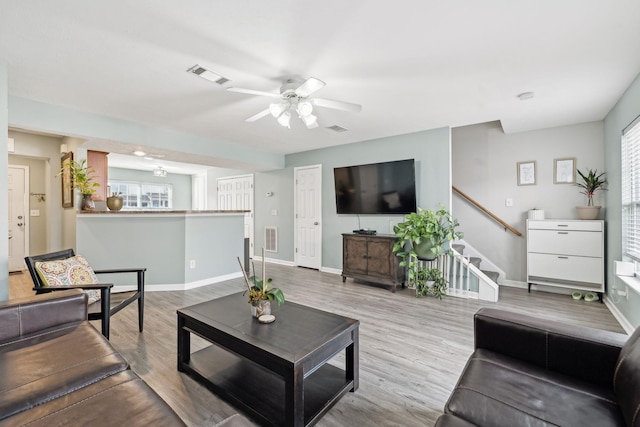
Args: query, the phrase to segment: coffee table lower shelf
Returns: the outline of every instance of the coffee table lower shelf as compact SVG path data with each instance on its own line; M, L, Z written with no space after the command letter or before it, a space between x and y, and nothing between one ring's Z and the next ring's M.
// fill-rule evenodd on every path
M285 383L283 378L263 367L215 345L211 345L191 354L189 362L183 365L184 371L203 383L210 390L223 399L239 407L254 417L256 421L264 425L285 426ZM343 395L353 388L353 380L347 381L344 370L325 363L304 379L304 422L306 426L315 424Z

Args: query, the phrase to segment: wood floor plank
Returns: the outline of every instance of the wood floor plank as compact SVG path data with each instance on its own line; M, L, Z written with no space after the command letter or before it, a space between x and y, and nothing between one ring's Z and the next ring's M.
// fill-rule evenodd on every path
M496 307L571 323L619 332L624 332L604 304L574 300L569 296L504 287L500 289L500 302L493 303L449 297L439 300L432 297L416 298L411 290L405 289L392 294L388 287L374 286L349 279L342 284L341 276L307 269L267 264L267 276L273 278L273 285L282 288L288 300L360 320L360 388L354 393L348 393L317 423L320 427L373 425L380 426L429 426L435 423L473 348L473 314L481 307ZM112 318L111 342L124 356L139 375L174 408L189 426L210 426L238 411L176 369L176 309L244 290L241 278L186 291L176 292L146 292L145 333L137 333L137 309L131 305ZM202 340L193 338L193 350L208 345ZM345 359L340 354L331 362L342 367Z

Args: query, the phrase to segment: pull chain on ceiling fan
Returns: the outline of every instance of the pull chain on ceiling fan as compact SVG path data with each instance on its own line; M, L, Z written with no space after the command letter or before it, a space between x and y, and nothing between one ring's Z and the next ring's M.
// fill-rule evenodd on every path
M308 98L314 93L326 85L324 82L314 77L311 77L301 83L297 80L289 79L281 86L279 94L254 90L231 87L227 88L228 91L246 94L279 98L279 102L271 103L268 108L246 119L247 122L252 122L257 120L270 114L277 120L279 124L290 129L290 121L293 113L297 114L299 118L303 121L308 129L312 129L318 127L317 117L313 113L313 106L337 109L346 111L359 112L362 108L360 105L339 101L317 98Z

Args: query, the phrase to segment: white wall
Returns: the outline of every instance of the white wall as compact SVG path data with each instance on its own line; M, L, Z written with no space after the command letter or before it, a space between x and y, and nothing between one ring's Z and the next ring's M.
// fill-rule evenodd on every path
M525 221L528 210L535 208L545 210L546 218L576 218L575 205L586 205L586 199L575 185L553 183L554 159L575 157L578 169L593 168L604 171L604 130L602 121L514 134L505 134L497 121L452 129L452 160L453 184L522 233L522 238L505 231L502 227L458 196L453 196L453 212L460 222L466 240L505 271L507 280L525 282L526 278L526 244ZM517 162L536 160L536 186L517 186ZM596 196L596 203L604 206L605 191ZM505 207L506 198L513 199L513 207Z

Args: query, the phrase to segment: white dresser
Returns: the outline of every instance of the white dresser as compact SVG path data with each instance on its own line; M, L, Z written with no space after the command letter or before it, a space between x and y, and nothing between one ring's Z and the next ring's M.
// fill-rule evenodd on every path
M605 222L600 220L527 220L527 279L529 292L532 284L537 284L597 292L601 300L605 289L604 285L605 271L604 255Z

